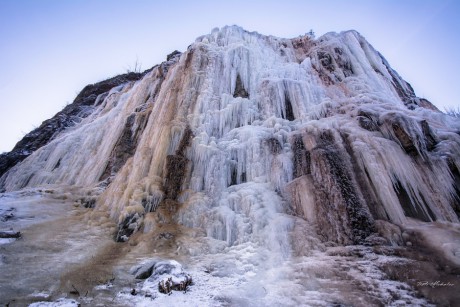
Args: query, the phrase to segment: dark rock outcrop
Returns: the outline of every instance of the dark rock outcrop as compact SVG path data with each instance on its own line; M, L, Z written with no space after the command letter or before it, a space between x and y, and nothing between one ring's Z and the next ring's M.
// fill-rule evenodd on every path
M407 154L414 156L417 155L417 148L415 145L413 140L409 134L405 131L403 127L396 123L393 123L392 127L394 133L396 137Z
M128 240L129 238L139 227L140 222L139 221L143 218L137 213L129 215L123 220L123 222L118 225L118 232L116 233L115 240L117 242L124 242Z
M316 191L315 192L315 198L318 206L317 219L323 227L317 231L324 236L326 240L336 242L340 244L359 244L374 231L373 219L363 201L354 178L351 165L347 158L347 153L336 144L332 133L324 131L318 140L318 146L312 150L312 174Z
M189 127L187 127L184 132L183 136L175 155L168 155L166 163L166 177L164 187L164 191L167 199L176 200L180 190L184 177L186 169L187 164L189 160L185 156L185 149L189 146L191 138L193 137L193 133Z
M334 47L335 56L334 58L338 67L342 70L345 77L348 77L353 75L354 73L352 65L349 59L345 58L344 53L342 48L336 47L335 49Z
M183 54L180 51L176 50L171 53L167 55L167 61L169 61L175 57L175 56Z
M420 123L424 137L424 139L427 150L431 151L435 148L437 143L439 142L438 139L426 120L422 120Z
M146 279L152 275L153 269L155 265L159 260L155 258L156 259L150 259L143 262L131 268L130 273L135 276L136 279Z
M294 154L294 166L293 177L296 178L310 173L311 171L310 167L311 161L310 153L306 149L303 143L301 135L296 135L293 142L292 147Z
M379 131L378 122L378 117L361 110L358 113L358 122L360 126L361 127L369 131Z
M332 59L331 55L327 53L321 51L319 52L318 53L318 57L319 61L324 68L330 72L332 72L335 70Z
M179 193L181 187L187 164L188 160L184 156L178 155L168 155L167 157L166 166L167 170L167 174L164 187L167 200L168 199L176 199Z
M281 143L275 138L273 137L266 140L266 143L271 153L275 155L280 153L282 151L282 147Z
M133 155L135 151L135 142L133 142L132 133L132 128L134 124L135 114L131 114L127 119L123 130L120 137L117 142L113 150L107 166L103 174L100 179L100 182L104 180L112 174L117 172L123 166L127 159Z
M98 96L107 92L114 87L127 82L139 80L147 71L143 73L138 73L132 72L116 76L106 80L93 84L88 85L78 94L73 103L66 106L63 110L59 112L53 117L45 121L38 127L23 137L15 146L11 152L0 154L0 177L18 163L22 161L38 149L47 144L63 131L81 121L81 119L87 117L92 113L94 104Z
M240 75L237 75L235 89L233 96L234 97L250 98L249 97L249 95L244 86L241 80Z
M291 101L288 95L286 93L285 96L285 110L283 118L287 119L287 120L291 121L295 120L295 118Z
M183 183L189 161L185 155L185 151L190 144L191 138L194 136L192 130L187 126L184 131L179 145L174 155L169 155L166 157L165 174L164 184L163 186L164 198L158 206L161 206L160 214L164 220L171 221L171 217L177 209L178 204L177 200ZM136 213L126 216L123 222L118 224L118 231L115 237L116 242L122 242L127 241L132 234L137 231L142 223L143 214ZM142 202L144 209L151 208L153 212L157 210L157 206L150 203L148 199L143 199ZM172 236L167 239L173 238L175 234L171 234Z
M20 232L8 231L0 231L0 238L16 238L16 239L21 237L21 233Z

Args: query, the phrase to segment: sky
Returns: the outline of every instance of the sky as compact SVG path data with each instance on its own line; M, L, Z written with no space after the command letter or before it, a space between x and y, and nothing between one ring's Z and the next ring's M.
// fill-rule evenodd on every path
M175 50L184 51L199 36L210 33L213 28L236 24L250 31L287 38L296 37L313 29L317 37L331 31L338 32L353 29L361 33L388 61L401 76L412 85L417 95L428 99L440 109L460 107L460 100L457 94L460 84L460 0L333 0L303 1L297 0L269 1L234 0L230 1L203 1L87 0L0 0L0 153L10 151L23 136L62 109L66 104L71 103L81 89L86 85L100 81L135 68L136 62L145 70L165 60L167 55Z

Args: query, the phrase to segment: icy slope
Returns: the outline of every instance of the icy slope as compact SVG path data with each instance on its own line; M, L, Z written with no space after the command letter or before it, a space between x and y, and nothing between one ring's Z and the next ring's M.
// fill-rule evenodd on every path
M12 167L26 158L39 148L47 144L63 131L71 127L80 122L82 118L87 117L93 110L92 106L99 95L107 95L109 90L116 86L129 81L139 80L144 74L131 72L126 74L121 75L93 84L86 86L78 95L72 104L67 105L63 110L59 112L52 118L44 121L40 126L29 133L19 142L16 145L11 152L0 154L0 176L2 175Z
M443 114L426 100L417 98L411 87L392 69L384 58L357 32L329 33L317 39L307 36L285 39L262 35L233 26L213 30L210 34L200 37L183 53L174 53L161 65L156 66L140 80L124 83L97 97L92 106L92 112L75 125L59 133L47 144L13 167L0 178L0 187L8 191L45 186L60 189L70 186L92 191L91 197L79 197L79 201L98 212L108 212L118 225L115 240L139 242L145 250L186 257L199 257L198 263L203 263L226 250L234 252L246 248L252 252L234 257L248 257L250 273L275 268L292 258L311 255L311 249L323 249L323 245L390 244L399 240L385 235L391 227L405 227L409 217L428 222L458 223L459 203L456 197L460 178L460 122ZM141 241L147 236L151 238L168 238L166 243ZM264 263L253 269L253 263ZM453 251L459 246L451 242ZM381 295L377 300L387 303Z

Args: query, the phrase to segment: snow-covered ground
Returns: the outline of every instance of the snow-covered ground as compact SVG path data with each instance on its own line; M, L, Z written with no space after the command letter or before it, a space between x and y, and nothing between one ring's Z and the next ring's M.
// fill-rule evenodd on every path
M409 284L392 279L388 274L388 267L415 266L417 261L398 254L402 247L383 246L380 250L374 246L328 246L321 244L302 219L297 221L294 231L302 231L305 237L309 237L310 250L301 255L290 255L281 258L265 247L253 242L248 242L228 247L213 239L205 239L209 248L214 244L215 250L193 255L174 248L174 252L155 251L146 242L154 240L151 233L139 234L132 242L118 243L113 242L114 227L102 214L96 224L94 209L84 208L62 194L51 191L26 190L22 192L3 194L0 200L2 210L14 208L14 216L7 221L0 223L1 227L21 231L22 238L0 246L0 291L1 303L13 306L75 306L79 303L83 306L330 306L337 304L360 306L380 305L397 306L431 306ZM187 292L173 291L169 296L158 291L158 279L135 279L131 268L153 258L180 261L185 272L193 278L193 284L188 287ZM183 250L201 249L205 246L202 242L183 239ZM435 235L431 222L412 226ZM445 239L445 244L452 244L458 241L455 228L451 240ZM441 229L445 238L450 226ZM289 244L303 243L290 241Z

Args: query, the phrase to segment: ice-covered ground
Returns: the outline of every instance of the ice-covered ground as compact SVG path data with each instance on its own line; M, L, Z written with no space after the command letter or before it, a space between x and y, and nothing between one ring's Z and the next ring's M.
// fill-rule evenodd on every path
M65 287L65 274L74 270L76 266L96 256L105 246L110 245L112 241L107 231L112 223L105 224L101 223L98 227L93 227L85 220L85 213L88 209L77 207L73 199L67 199L69 194L56 195L53 190L30 189L19 192L0 195L0 208L13 213L6 221L0 221L0 230L12 230L21 232L21 237L6 244L0 245L0 300L2 304L10 303L10 306L24 306L25 302L32 302L44 297L48 299L61 287Z
M197 269L191 268L188 272L194 276L194 283L186 293L174 292L170 295L161 294L157 291L150 297L145 297L143 290L147 287L157 288L156 284L141 283L139 295L135 296L131 295L129 289L120 292L117 296L117 301L125 304L134 303L138 306L148 306L155 303L161 306L326 306L337 304L360 306L367 306L383 304L389 306L403 306L407 305L430 306L425 300L417 297L410 286L400 282L388 279L378 266L381 262L408 261L397 257L379 256L364 248L345 248L342 254L316 253L310 256L291 259L282 263L278 267L267 270L251 265L240 259L231 259L222 255L216 255L209 257L221 262L222 267L229 266L223 270L214 272L202 266Z
M99 222L88 218L91 209L84 208L63 194L59 194L51 190L31 190L1 195L0 208L14 208L14 216L7 221L0 223L1 227L21 231L22 238L0 246L0 291L1 303L11 306L22 306L35 302L32 306L77 306L77 302L83 306L327 306L379 306L432 306L417 293L414 287L389 275L389 268L416 267L420 263L401 252L406 247L376 246L334 246L321 244L302 219L297 220L293 231L302 232L309 241L288 243L309 245L310 249L302 255L292 254L281 259L264 246L253 242L247 242L229 247L215 239L184 236L175 242L185 249L202 249L193 256L174 247L172 252L156 251L146 242L155 240L151 233L139 234L131 242L113 243L114 226L107 217L100 216ZM130 272L132 266L152 258L179 261L193 280L186 293L174 290L170 295L159 293L157 280L136 280ZM446 244L458 243L457 228L439 226L442 232L430 231L434 226L430 223L415 223L409 230L416 228L430 236L443 235ZM457 287L459 280L449 280ZM421 246L413 237L412 244ZM201 250L213 246L215 250ZM447 232L454 237L446 237Z

